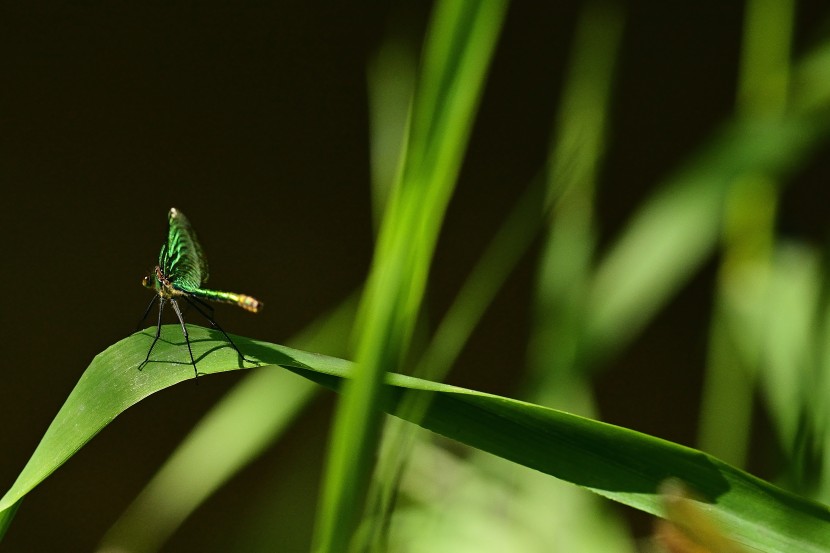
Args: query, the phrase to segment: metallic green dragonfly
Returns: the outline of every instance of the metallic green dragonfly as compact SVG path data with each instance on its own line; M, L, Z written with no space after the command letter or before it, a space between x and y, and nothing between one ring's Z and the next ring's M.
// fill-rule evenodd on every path
M201 286L208 280L208 267L206 258L194 231L185 215L175 208L171 208L168 215L169 226L168 241L161 249L158 264L151 273L143 278L142 285L157 293L147 307L139 325L143 323L156 300L159 304L158 320L155 337L141 366L149 362L151 353L160 336L162 312L167 301L171 304L181 325L195 373L198 378L198 373L187 330L181 310L176 300L183 299L208 320L212 327L220 331L244 361L248 361L228 335L213 319L213 308L203 300L235 304L246 310L256 313L263 308L263 303L249 295L205 289Z

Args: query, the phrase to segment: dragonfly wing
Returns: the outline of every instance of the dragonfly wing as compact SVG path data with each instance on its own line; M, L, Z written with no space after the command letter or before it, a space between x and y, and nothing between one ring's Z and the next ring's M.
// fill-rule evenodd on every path
M175 208L171 208L168 216L169 224L169 232L166 253L166 273L176 287L184 290L197 289L207 280L208 274L207 262L201 246L188 220L183 213Z
M165 272L168 266L167 244L163 244L159 255L158 266L162 268Z

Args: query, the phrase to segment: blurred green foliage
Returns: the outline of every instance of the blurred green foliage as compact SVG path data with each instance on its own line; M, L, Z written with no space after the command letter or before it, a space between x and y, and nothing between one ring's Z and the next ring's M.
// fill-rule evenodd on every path
M357 362L336 411L316 525L314 551L564 551L631 552L639 548L616 509L596 495L549 477L550 473L651 513L662 514L658 484L667 475L694 477L704 464L717 476L690 483L725 486L701 500L667 497L668 515L679 530L692 536L705 527L711 544L733 539L764 551L830 551L821 536L830 534L827 509L808 500L830 503L830 304L827 247L778 235L775 218L787 179L805 163L830 131L830 40L793 60L794 2L747 0L734 113L672 174L657 186L607 248L599 248L596 207L609 128L613 123L614 78L625 25L624 9L610 2L587 2L579 21L546 162L524 192L434 328L421 315L433 257L507 7L504 2L437 2L419 59L395 36L370 63L373 199L377 241L373 263L359 302L349 300L294 342L304 349L343 356L352 351ZM103 539L100 551L157 551L200 503L278 438L314 394L312 385L282 372L262 370L250 375L202 421ZM591 382L713 257L717 263L697 451L543 409L548 407L590 418L598 416ZM529 404L471 394L459 402L493 418L488 429L459 407L457 423L424 389L454 397L451 389L401 379L395 396L397 415L482 448L464 449L410 423L381 415L391 393L382 385L387 372L407 373L437 383L445 378L512 270L529 251L538 253L527 361L519 393ZM0 527L5 532L23 496L124 408L181 378L171 371L152 385L125 365L109 380L78 383L108 397L108 409L70 397L64 409L95 405L71 421L57 419L36 455L50 460L25 470L3 504ZM704 454L710 454L739 468L746 466L756 402L771 420L783 462L776 482L803 500ZM553 420L575 433L552 451L535 419ZM322 369L309 377L339 388L342 374ZM209 366L222 371L233 361L217 349ZM639 481L621 469L641 463ZM110 351L107 358L128 357L127 349ZM714 538L704 517L715 513ZM264 513L263 525L279 524Z

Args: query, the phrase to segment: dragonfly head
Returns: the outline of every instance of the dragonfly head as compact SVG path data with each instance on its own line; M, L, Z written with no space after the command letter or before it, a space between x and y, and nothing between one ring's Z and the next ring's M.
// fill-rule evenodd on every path
M158 267L149 274L143 277L141 283L143 287L154 290L157 288L157 283L158 275L157 277Z

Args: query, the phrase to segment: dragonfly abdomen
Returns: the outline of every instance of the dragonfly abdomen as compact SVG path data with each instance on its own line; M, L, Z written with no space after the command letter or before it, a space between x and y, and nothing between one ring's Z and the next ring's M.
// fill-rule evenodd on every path
M214 301L234 304L248 311L255 313L263 309L264 303L248 295L222 291L199 289L189 292L198 297L209 300Z

